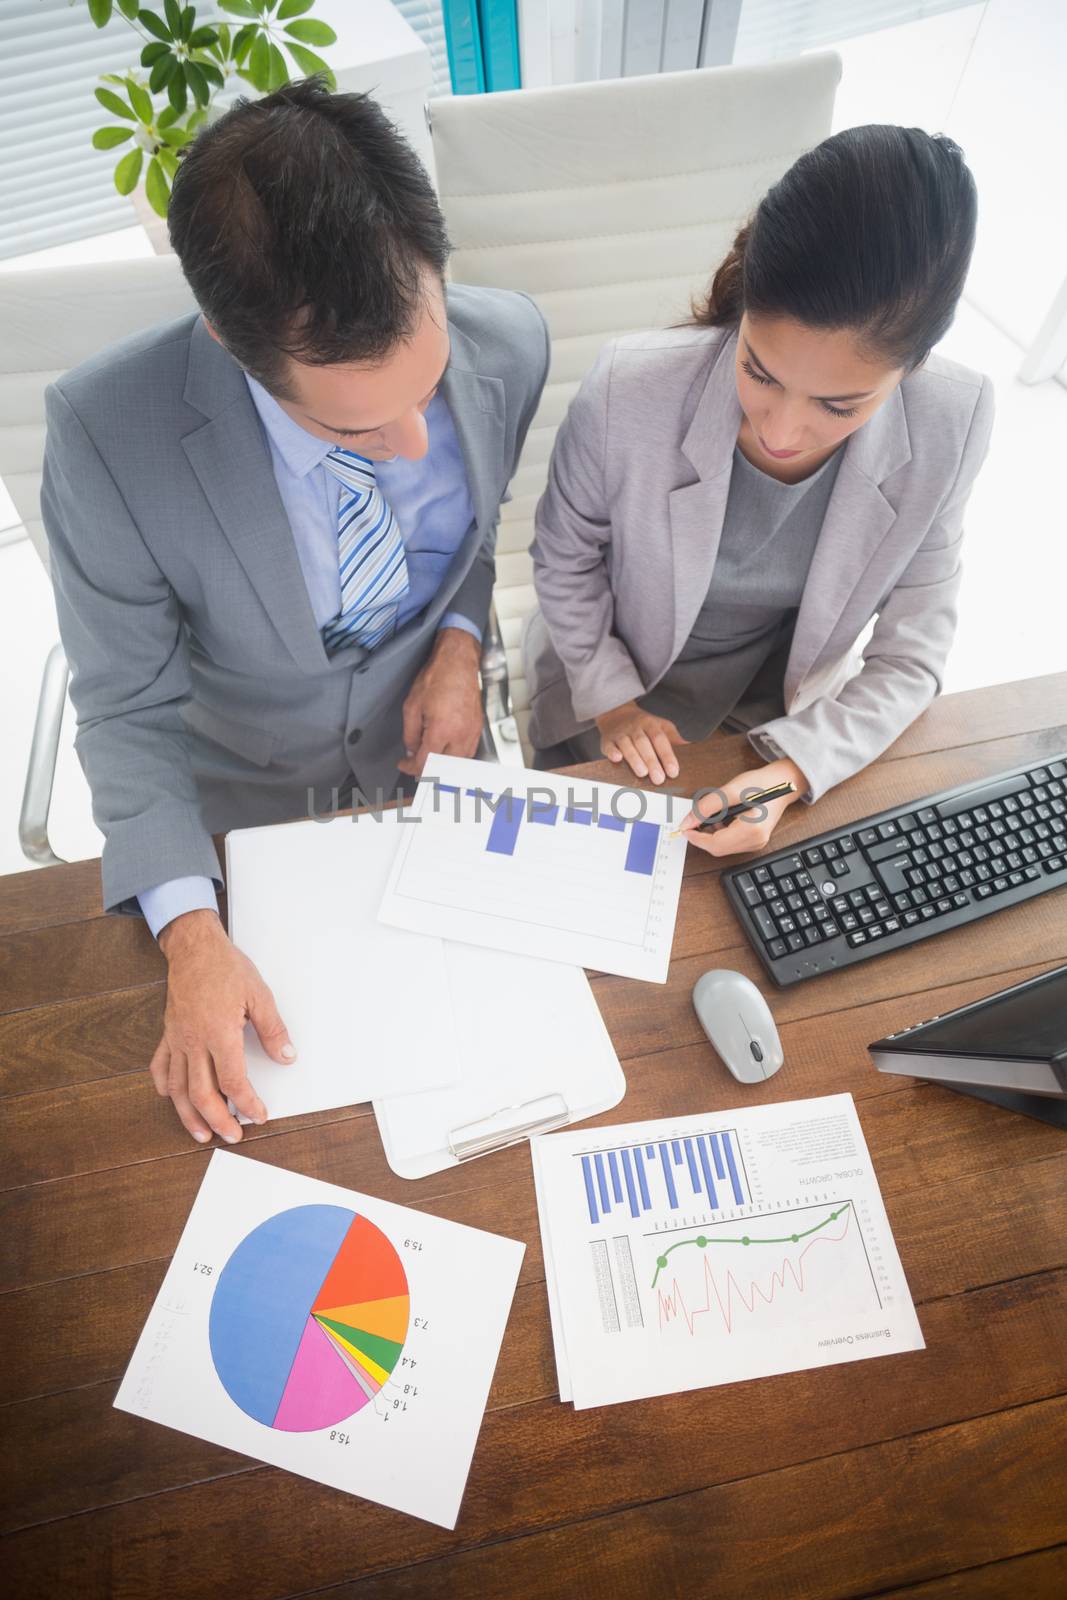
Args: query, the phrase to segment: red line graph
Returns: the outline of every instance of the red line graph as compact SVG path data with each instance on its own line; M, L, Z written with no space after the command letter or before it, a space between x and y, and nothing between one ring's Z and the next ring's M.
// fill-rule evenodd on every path
M759 1302L770 1306L789 1280L801 1294L805 1292L805 1257L819 1246L839 1243L846 1237L851 1223L852 1209L850 1204L846 1209L843 1225L837 1234L821 1233L807 1243L794 1260L787 1256L770 1274L768 1288L764 1288L759 1280L751 1278L747 1294L731 1270L727 1269L722 1287L713 1269L711 1253L704 1255L705 1302L688 1308L676 1276L669 1291L658 1291L659 1326L661 1330L683 1319L691 1336L695 1333L696 1319L717 1309L727 1333L731 1333L740 1307L752 1314Z

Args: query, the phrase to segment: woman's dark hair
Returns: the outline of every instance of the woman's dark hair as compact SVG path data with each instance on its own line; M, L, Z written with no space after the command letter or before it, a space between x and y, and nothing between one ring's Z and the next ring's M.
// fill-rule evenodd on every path
M800 157L764 197L715 275L706 298L693 306L693 321L702 326L737 326L744 312L783 316L815 328L852 330L868 355L910 372L921 363L949 328L961 293L974 244L977 205L975 185L960 148L948 137L890 125L872 125L843 130Z
M287 398L286 359L290 355L310 364L378 361L416 328L427 270L442 278L450 247L433 186L415 154L376 103L364 94L332 94L314 77L255 101L242 100L189 146L176 174L168 217L170 237L197 302L235 360L273 392Z

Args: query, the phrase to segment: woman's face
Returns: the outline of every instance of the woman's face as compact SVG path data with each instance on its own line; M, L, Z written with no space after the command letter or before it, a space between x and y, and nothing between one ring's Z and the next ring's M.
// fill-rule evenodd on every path
M764 459L799 467L821 455L825 456L876 412L902 380L904 370L870 362L859 350L850 331L815 329L786 318L744 314L740 325L736 356L737 394L749 428L742 431Z

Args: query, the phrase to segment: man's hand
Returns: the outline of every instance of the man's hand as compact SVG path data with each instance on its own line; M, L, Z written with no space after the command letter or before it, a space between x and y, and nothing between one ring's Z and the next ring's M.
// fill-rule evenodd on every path
M785 810L808 790L810 784L795 763L789 760L779 760L752 771L747 771L723 785L717 793L705 795L699 802L697 810L689 813L680 826L690 843L716 857L762 850L770 839L774 829ZM699 823L723 809L720 796L726 795L728 806L739 802L746 790L750 792L773 787L784 782L793 783L796 793L765 804L718 829L705 833L696 832Z
M638 778L649 778L656 785L678 776L679 769L673 746L687 743L672 721L642 710L635 701L630 701L595 718L601 737L601 748L604 756L616 763L626 761Z
M200 1143L209 1141L214 1131L231 1144L241 1139L241 1125L227 1108L226 1098L255 1123L266 1121L267 1111L246 1077L243 1036L246 1019L252 1021L266 1052L280 1064L293 1060L296 1055L270 991L251 961L231 944L215 911L197 910L178 916L161 931L158 942L168 962L168 984L163 1037L149 1066L158 1094L170 1097L185 1128Z
M478 679L481 648L479 641L463 628L446 628L439 630L429 662L417 676L403 707L403 731L405 758L398 763L399 771L418 778L430 752L466 757L476 754L483 722L483 711Z

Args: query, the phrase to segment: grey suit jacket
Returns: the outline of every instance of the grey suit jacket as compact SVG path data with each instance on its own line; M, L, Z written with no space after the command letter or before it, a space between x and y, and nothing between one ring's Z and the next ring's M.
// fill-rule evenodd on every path
M92 789L95 820L105 836L102 889L108 910L135 910L137 893L172 878L199 875L220 879L212 832L327 812L337 787L395 790L402 747L401 704L431 649L440 618L450 608L484 624L491 598L497 517L546 376L549 347L543 317L528 297L492 289L451 287L447 296L452 358L443 385L466 465L476 517L432 603L390 640L370 653L354 645L330 658L323 647L272 468L268 444L241 370L209 334L197 313L125 341L67 374L47 390L48 429L42 497L62 637L71 666L79 756Z
M734 447L742 418L733 371L736 333L689 328L616 339L598 357L559 430L532 548L539 608L526 626L524 648L534 742L542 749L590 726L597 715L645 693L659 681L684 646L712 580L728 494ZM937 694L956 623L963 510L989 442L994 407L989 379L934 355L847 441L799 609L783 687L787 714L752 730L749 737L763 757L792 757L810 780L809 801L857 771L883 751ZM873 616L878 617L859 672L853 646Z

